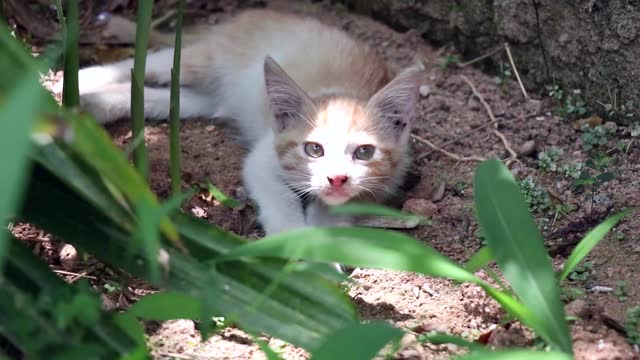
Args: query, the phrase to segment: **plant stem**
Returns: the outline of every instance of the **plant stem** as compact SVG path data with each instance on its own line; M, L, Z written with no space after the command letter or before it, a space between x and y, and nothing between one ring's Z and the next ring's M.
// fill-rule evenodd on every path
M181 188L180 153L181 153L180 138L180 73L181 53L182 31L183 20L184 0L180 0L178 7L176 30L174 51L173 66L171 70L170 116L169 114L170 136L170 171L172 195L180 194Z
M78 72L79 66L78 45L79 33L78 10L78 0L71 0L67 1L66 16L64 14L61 1L57 0L56 5L57 13L61 28L64 45L64 78L62 102L65 107L70 108L79 106Z
M134 67L132 71L131 106L132 134L133 138L144 133L144 87L145 65L153 4L154 0L138 0L138 11L136 23L136 37L134 63ZM148 156L144 142L134 148L134 162L139 172L144 179L148 180L149 166Z

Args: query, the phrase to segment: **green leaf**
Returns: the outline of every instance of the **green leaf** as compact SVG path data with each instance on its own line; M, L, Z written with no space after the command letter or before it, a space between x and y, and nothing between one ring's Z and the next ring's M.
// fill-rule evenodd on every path
M178 319L199 319L201 312L201 303L196 299L186 294L178 292L171 291L169 292L164 292L148 295L142 298L133 305L126 313L148 320L153 320L160 321Z
M462 337L441 333L428 333L426 334L421 334L418 338L419 341L424 342L428 342L436 345L443 344L453 344L458 346L467 348L471 350L486 350L486 347L483 345L475 342L471 342Z
M565 263L562 271L560 275L560 281L564 280L570 273L574 271L576 267L591 251L617 223L634 210L629 209L618 213L610 217L590 231L578 244Z
M23 78L15 88L0 105L0 162L2 166L0 173L0 198L0 226L4 227L6 222L22 196L25 176L28 168L28 159L27 154L31 146L30 143L29 132L35 122L44 100L44 95L38 82L38 78L35 74ZM4 260L7 239L5 231L0 231L0 271Z
M400 330L382 321L375 321L365 324L355 323L351 324L329 336L324 344L312 352L312 360L331 360L338 359L361 360L369 360L374 358L386 344L394 340L399 340L404 333Z
M492 261L494 260L493 256L489 247L485 246L478 250L467 262L464 266L466 270L473 273L486 266Z
M164 247L168 254L168 266L164 275L164 287L169 291L185 294L199 300L204 299L203 294L210 294L212 301L208 304L212 310L207 316L235 317L237 325L247 330L266 333L298 346L312 348L328 335L357 317L352 303L333 281L312 270L296 270L280 280L276 289L256 306L255 302L280 275L284 262L268 260L235 261L216 266L221 291L216 291L206 279L211 269L210 261L247 241L237 236L226 232L210 224L176 212L172 220L189 254L183 253L170 246ZM141 249L131 246L132 229L121 226L99 207L86 200L83 194L102 190L98 177L96 184L88 183L84 185L90 187L82 192L68 186L64 180L38 164L29 186L28 196L21 217L41 228L56 235L80 249L94 255L103 262L119 268L148 281L150 277ZM65 212L58 211L61 203L65 203ZM80 157L76 154L68 162ZM74 153L74 149L70 147L69 152Z
M267 342L259 338L253 334L252 333L252 338L254 342L258 345L262 352L264 353L268 360L282 360L282 357L275 351L269 346Z
M456 357L457 360L572 360L573 358L571 355L563 352L554 351L548 352L524 350L506 350L502 351L480 351L471 353L471 354L460 357Z
M495 298L508 312L519 318L529 318L533 315L509 294L495 289L440 253L404 234L392 231L368 228L304 228L270 236L259 241L248 243L233 250L225 256L216 260L221 262L244 257L273 257L289 259L301 259L328 263L337 262L354 267L363 267L416 272L480 285L490 296Z
M232 198L228 196L216 187L209 181L207 181L207 187L210 193L214 198L225 206L232 209L238 209L243 207L243 203Z
M429 223L429 219L416 215L406 213L389 207L376 204L366 203L348 203L331 207L330 212L336 215L356 215L379 216L399 219L414 220L421 224L425 224Z
M475 205L478 219L489 246L502 272L520 299L531 312L529 317L519 319L531 327L547 341L555 347L568 354L572 353L571 340L555 276L543 242L542 236L538 230L515 180L509 171L500 161L493 159L481 163L476 172L474 182Z

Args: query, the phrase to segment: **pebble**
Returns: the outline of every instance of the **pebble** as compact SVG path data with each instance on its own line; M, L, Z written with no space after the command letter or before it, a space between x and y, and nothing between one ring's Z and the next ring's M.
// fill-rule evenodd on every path
M66 271L70 271L75 267L78 262L78 255L77 251L73 246L69 244L65 244L59 252L60 262L62 266Z
M430 95L431 91L431 87L428 85L421 85L419 88L419 92L422 97L426 97Z
M436 294L436 292L431 288L430 287L427 283L425 283L421 286L421 290L426 293L430 295L431 296L435 296Z
M605 128L613 133L615 133L616 132L618 127L617 124L611 121L608 121L604 123L604 126Z
M536 151L536 141L534 140L530 140L526 142L518 149L518 154L521 156L528 156L532 154Z
M412 289L412 292L415 298L419 298L420 296L420 288L416 286L415 285Z
M405 201L402 208L403 211L422 216L429 217L433 216L438 210L438 206L431 201L425 199L413 198Z
M444 196L445 192L446 184L443 180L443 182L441 182L439 186L433 194L432 197L432 201L434 202L438 202L442 200Z
M585 315L588 309L588 305L586 301L581 299L576 299L566 305L565 310L568 315L577 316L577 317L581 317Z

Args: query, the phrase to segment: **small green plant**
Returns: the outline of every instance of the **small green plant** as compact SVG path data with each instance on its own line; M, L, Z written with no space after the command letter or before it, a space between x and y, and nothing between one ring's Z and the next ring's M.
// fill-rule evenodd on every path
M589 277L591 273L593 265L593 261L585 261L585 262L577 266L576 267L574 271L569 274L569 279L570 279L574 281L582 282L586 281Z
M556 147L552 147L547 150L539 153L538 156L538 165L543 171L550 172L554 172L558 171L559 167L558 162L560 158L565 152L561 149Z
M512 73L511 65L508 63L501 63L500 66L499 74L495 78L495 80L498 85L502 85L509 79L513 76L513 71Z
M626 333L627 337L627 341L632 344L640 345L640 305L635 307L631 308L626 311L625 328Z
M564 91L559 85L555 84L549 87L548 88L549 92L549 96L559 101L562 101L564 97Z
M520 189L523 194L528 205L532 212L539 212L547 210L551 207L551 201L548 192L543 187L536 183L534 179L530 176L520 181L519 182Z
M626 282L624 281L619 281L617 284L616 290L615 291L615 295L618 297L619 301L624 302L628 297L628 287Z
M585 296L585 290L579 287L573 286L563 286L561 289L561 296L563 300L564 301L568 303L579 298L581 298Z
M636 122L630 126L629 129L629 133L632 138L636 138L640 137L640 122Z
M559 170L560 173L565 176L576 179L579 178L584 168L585 164L581 162L572 162L574 163L565 164L560 167Z
M457 54L447 54L446 56L441 59L440 63L441 67L446 69L451 67L460 63L460 56Z
M581 128L582 133L580 137L582 142L582 146L583 150L587 151L604 146L608 143L610 138L614 133L614 131L603 125L599 125L592 127L586 125Z
M555 84L547 88L551 97L558 101L559 104L555 111L561 116L565 116L574 118L586 115L589 111L585 101L583 98L580 90L576 89L570 92L565 92L559 85Z

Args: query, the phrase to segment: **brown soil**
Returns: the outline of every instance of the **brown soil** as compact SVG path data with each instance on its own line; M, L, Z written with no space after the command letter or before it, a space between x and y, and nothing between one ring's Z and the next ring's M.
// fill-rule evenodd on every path
M468 77L490 106L499 123L499 129L516 151L529 140L535 140L538 151L554 146L565 150L560 162L585 161L586 155L579 143L579 135L570 122L552 114L552 101L525 99L516 82L510 80L500 86L492 76L471 67L442 67L443 50L430 47L414 32L398 33L366 17L354 15L337 5L279 0L267 2L269 7L311 15L342 28L373 47L386 59L395 71L418 62L425 66L425 85L431 90L421 98L415 120L415 134L439 145L458 138L445 149L458 155L509 158L505 147L488 127L463 135L490 120L485 109L460 76ZM504 313L496 303L474 285L456 285L449 281L415 274L355 268L350 277L356 281L350 292L364 319L384 319L397 326L421 332L438 330L475 339L483 335L493 347L534 346L538 343L529 331L514 323L503 324ZM587 258L594 263L586 280L568 284L585 290L585 295L569 304L568 312L577 317L571 327L577 359L638 359L638 352L614 329L616 323L624 323L624 310L640 304L640 274L636 269L640 259L640 215L628 216L613 232L619 236L609 235ZM436 208L430 224L407 232L457 261L464 261L481 246L472 208L472 177L477 161L458 162L415 142L415 169L419 176L418 184L407 194L407 198L432 200ZM615 179L598 189L598 202L591 210L590 192L577 193L571 189L571 179L539 169L534 155L522 156L510 166L518 178L532 176L563 203L574 205L574 211L553 221L553 216L537 214L541 224L548 218L544 232L551 248L564 250L563 241L580 237L606 215L627 207L640 205L640 149L636 143L626 151L613 151ZM240 175L244 150L234 142L231 131L214 125L211 121L184 121L181 134L184 187L195 186L209 180L227 194L243 197ZM192 321L169 321L149 331L149 344L156 358L231 359L265 358L247 334L237 329L227 329L202 343ZM184 205L186 210L226 229L251 237L259 236L252 210L232 211L199 194ZM166 197L169 191L167 124L161 123L147 126L146 139L152 161L151 186L159 196ZM462 352L457 346L419 344L415 335L407 335L396 359L445 359ZM60 248L32 227L18 224L13 230L21 239L36 239L40 253L49 251L48 258L54 266L61 266ZM304 351L270 338L270 345L288 359L308 358ZM131 137L127 122L121 122L109 127L117 145L127 143ZM586 290L598 285L616 289L621 280L628 285L624 302L613 292L596 293ZM566 258L567 251L557 251L553 262L560 267ZM617 140L628 139L619 128L617 134L609 143L611 149ZM84 264L75 264L68 271L81 272ZM90 273L100 280L102 272ZM553 233L563 235L553 239Z

